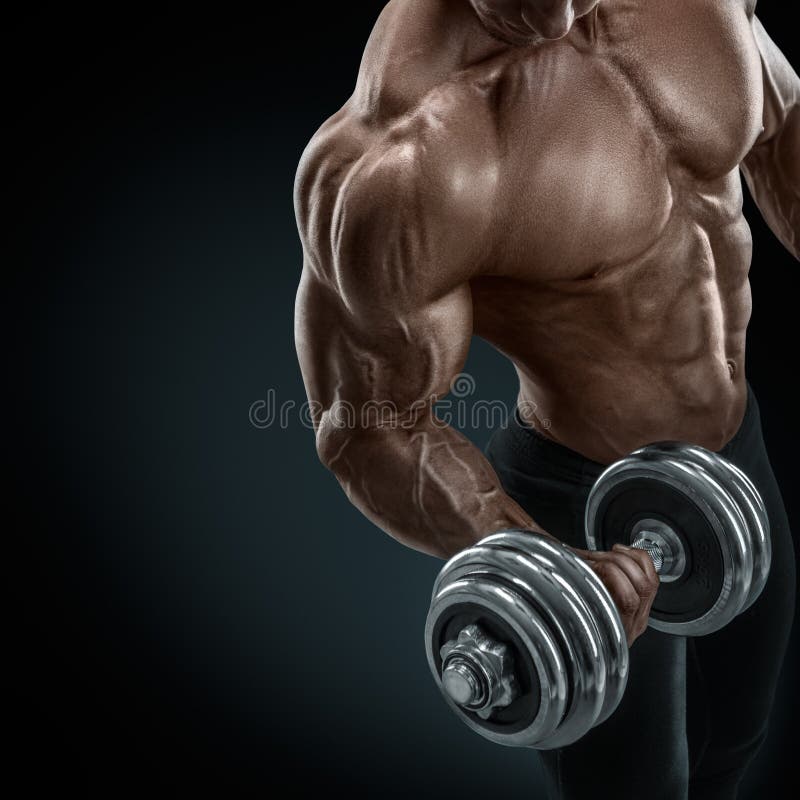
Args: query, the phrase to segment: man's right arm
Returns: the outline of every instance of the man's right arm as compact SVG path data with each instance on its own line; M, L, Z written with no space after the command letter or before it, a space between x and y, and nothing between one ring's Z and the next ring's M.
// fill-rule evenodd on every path
M353 503L376 524L399 541L419 550L445 559L498 529L513 527L538 528L530 517L503 491L491 466L472 442L434 417L433 404L448 392L451 381L464 364L472 332L471 292L467 280L482 256L486 241L486 205L478 202L479 180L458 197L415 143L396 143L331 169L340 175L333 192L321 171L335 154L307 153L298 175L297 208L305 259L296 307L296 343L307 392L315 411L317 449L323 463L332 470Z

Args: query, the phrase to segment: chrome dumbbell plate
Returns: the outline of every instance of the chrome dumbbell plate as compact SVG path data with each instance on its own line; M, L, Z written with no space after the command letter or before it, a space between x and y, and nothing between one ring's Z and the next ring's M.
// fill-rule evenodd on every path
M767 517L757 492L741 471L719 456L696 446L667 442L645 447L609 467L598 479L587 501L585 521L587 544L592 549L610 549L616 543L631 544L643 530L658 525L679 543L684 566L675 580L663 580L651 611L650 625L658 630L680 635L705 635L722 628L753 601L763 587L769 568L769 538Z
M680 453L715 476L726 488L743 517L747 536L746 540L752 567L752 572L750 589L741 610L748 608L761 593L768 577L771 564L771 544L768 515L762 498L750 479L735 465L729 461L700 447L689 445L679 445ZM676 445L660 445L662 450L672 450Z
M594 572L564 546L526 531L508 531L493 535L454 557L443 569L435 585L426 627L426 646L431 669L448 703L463 720L486 737L501 744L550 748L574 741L609 714L619 702L627 679L628 659L621 622L608 594ZM491 708L472 708L461 703L441 680L448 658L465 656L458 648L459 634L474 625L513 652L518 691L512 702ZM483 673L480 652L473 662L476 676ZM472 678L464 672L464 683L454 676L460 692ZM456 665L465 671L463 660Z

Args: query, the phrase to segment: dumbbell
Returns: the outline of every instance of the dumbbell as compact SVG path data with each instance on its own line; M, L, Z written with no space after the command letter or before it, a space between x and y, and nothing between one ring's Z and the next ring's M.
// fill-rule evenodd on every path
M515 529L494 533L449 560L436 578L424 632L428 663L446 702L467 725L489 740L505 745L550 749L571 744L611 715L623 697L629 670L629 651L621 618L609 592L587 562L563 544L535 532ZM674 635L702 636L719 630L755 601L767 581L771 556L768 516L758 491L743 472L718 454L688 443L668 442L645 446L605 469L591 489L585 509L585 535L588 549L606 550L618 542L647 551L661 579L648 622L651 628Z

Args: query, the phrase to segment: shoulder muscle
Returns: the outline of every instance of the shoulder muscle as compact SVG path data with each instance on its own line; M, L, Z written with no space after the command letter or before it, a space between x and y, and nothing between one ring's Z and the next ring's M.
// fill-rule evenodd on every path
M453 123L453 99L448 91L441 90L413 113L378 131L370 130L354 119L345 118L324 127L307 148L298 171L295 199L299 230L310 267L339 294L351 311L374 309L384 298L397 306L412 306L436 298L475 275L487 254L488 235L497 181L496 163L488 133L484 143L476 136L474 116L468 133Z

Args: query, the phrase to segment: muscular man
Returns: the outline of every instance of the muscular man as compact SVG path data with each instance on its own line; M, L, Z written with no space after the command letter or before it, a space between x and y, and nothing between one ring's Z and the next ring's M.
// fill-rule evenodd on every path
M740 167L767 222L789 251L800 258L800 81L754 15L754 0L392 0L382 12L365 51L355 93L317 132L303 155L296 181L296 211L305 257L295 316L298 352L309 398L314 402L318 453L353 501L373 521L403 544L445 558L500 528L523 527L547 533L577 548L582 540L580 508L602 466L653 440L682 439L721 452L748 472L768 503L775 555L769 583L757 602L722 632L693 641L645 629L657 579L649 559L638 551L586 554L617 602L631 643L631 676L624 701L612 717L573 746L541 753L553 798L730 798L763 739L791 622L794 585L792 543L782 503L761 438L757 404L744 375L745 331L750 313L750 233L742 214ZM430 408L463 365L474 332L512 359L520 379L518 414L492 438L487 458L459 433L437 421ZM355 413L372 403L381 404L381 415Z

